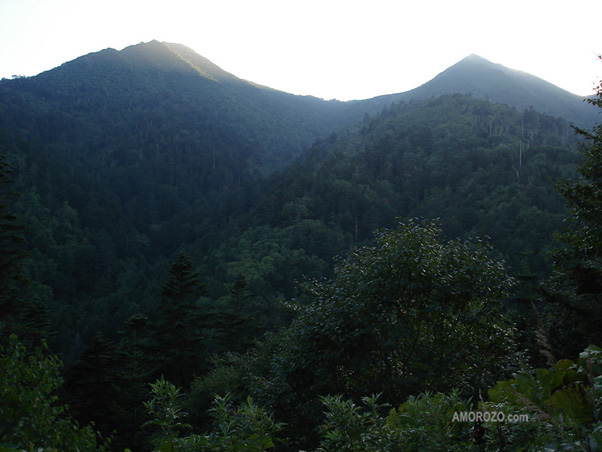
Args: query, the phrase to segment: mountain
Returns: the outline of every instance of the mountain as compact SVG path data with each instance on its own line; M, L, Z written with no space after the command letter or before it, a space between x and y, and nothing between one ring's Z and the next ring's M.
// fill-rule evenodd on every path
M252 267L249 262L261 262L262 256L254 254L240 245L263 240L257 231L270 236L271 243L288 243L278 249L297 246L326 265L332 257L359 243L369 243L374 231L383 227L393 227L396 218L438 219L448 237L486 237L498 256L506 261L513 272L542 275L547 271L546 254L567 213L565 204L554 188L555 182L574 176L577 156L574 150L577 141L566 120L531 110L518 111L504 104L495 104L466 95L454 94L435 98L394 104L378 115L366 119L350 130L314 144L304 158L262 182L259 192L265 193L249 211L237 215L237 230L242 231L242 238L234 234L232 240L220 251L237 250L229 257L241 266ZM287 264L281 263L278 268L286 273ZM301 278L301 274L295 274L292 280Z
M583 102L583 98L568 92L544 80L524 72L507 68L499 64L495 64L477 55L472 54L460 61L421 86L407 92L390 96L396 100L422 99L457 93L470 95L493 102L506 104L520 110L532 108L537 111L566 119L581 127L590 127L599 119L596 109Z
M32 78L0 81L0 93L20 93L38 106L47 105L49 114L60 111L63 116L76 116L89 123L88 129L101 128L104 135L117 123L138 133L145 128L150 132L157 125L159 112L167 113L162 119L170 118L166 124L178 121L180 130L187 121L191 136L212 136L217 128L220 134L242 142L232 146L246 149L244 161L248 168L266 173L284 166L296 158L302 150L316 140L360 120L366 113L374 115L393 102L436 97L445 94L462 93L510 105L520 110L530 108L564 118L583 127L591 126L597 119L594 109L584 104L580 98L536 77L495 64L475 55L471 55L416 89L407 92L348 102L326 101L309 96L296 96L242 80L220 68L184 45L154 41L128 47L120 51L108 49L86 55ZM6 107L15 108L7 97L0 98ZM213 146L203 146L214 154Z
M173 123L173 131L185 129L203 143L205 137L214 135L218 128L218 134L242 142L228 146L247 149L245 160L248 167L265 172L278 168L294 159L302 149L318 138L325 136L361 118L366 112L360 103L350 104L334 101L328 102L308 96L295 96L238 79L183 45L153 41L128 47L120 51L108 49L86 55L32 78L1 81L0 88L5 97L0 99L8 107L11 101L5 95L19 93L30 101L49 113L74 117L88 123L86 129L101 129L103 135L119 125L132 131L139 139L143 129L150 132L159 125L169 128ZM375 112L383 106L375 105L367 112ZM138 139L134 147L144 147L143 143Z
M182 45L152 41L118 51L108 49L81 57L35 77L0 81L0 165L9 164L14 184L1 184L0 198L27 228L23 231L27 252L21 267L28 285L18 286L29 328L50 325L52 351L60 352L67 366L65 392L73 414L83 426L90 421L117 449L151 450L142 409L150 383L163 374L194 394L186 403L195 431L202 432L208 419L203 408L216 393L257 388L258 400L272 401L292 430L314 432L323 408L300 404L289 382L300 377L311 386L325 374L345 379L343 390L360 394L365 379L374 380L373 368L345 367L349 353L339 353L344 338L382 337L380 329L363 330L361 316L339 322L367 298L402 305L417 296L423 308L437 314L422 291L439 298L459 268L472 272L501 296L502 265L466 255L468 243L504 261L518 288L504 304L508 322L523 334L516 349L539 355L532 331L538 327L529 306L537 278L548 277L546 256L568 212L553 183L576 175L576 138L569 125L578 115L563 104L565 94L545 82L471 56L411 92L352 102L338 102L291 95L239 79ZM376 230L394 227L399 219L407 224L436 220L447 238L460 239L448 245L405 228L404 249L392 243L402 237L381 233L381 249L373 247ZM259 334L285 325L317 309L325 314L314 328L300 327L283 342L273 334L252 354L244 353ZM406 371L426 381L438 378L428 359ZM450 295L462 306L471 281L463 277ZM367 347L365 363L374 364L375 351L386 350L401 337L395 334L387 344ZM391 265L406 260L408 275L389 281ZM395 327L416 315L413 309L393 311ZM3 215L5 236L21 231L9 215ZM403 379L406 370L383 362L377 365ZM461 362L477 362L480 358L470 350L460 352ZM312 413L310 422L288 422L299 413ZM383 246L395 251L395 260L381 259ZM425 332L429 343L437 345L437 328ZM366 286L346 285L362 272ZM337 266L345 276L324 282ZM336 331L316 341L312 331ZM208 375L209 365L217 367L208 380L189 379ZM432 254L421 262L415 250ZM312 448L291 440L295 450ZM431 284L433 270L443 284ZM489 295L481 291L475 299L480 303ZM467 239L482 236L489 245ZM363 264L379 265L376 274ZM365 247L344 260L354 247ZM298 338L308 343L290 348ZM331 366L333 355L343 366ZM313 369L306 379L307 362ZM567 120L555 116L564 110ZM337 336L339 329L352 335Z
M236 78L183 45L152 41L117 50L108 49L86 55L34 77L0 81L0 148L11 168L20 197L14 208L26 224L29 247L28 276L35 281L30 298L47 300L63 351L73 357L98 329L109 336L127 316L152 309L158 298L157 282L164 279L170 258L181 248L190 251L214 298L227 299L234 284L245 277L258 312L270 318L274 300L294 292L296 279L322 276L330 270L332 256L345 253L352 244L368 242L374 229L392 224L396 215L447 216L446 231L453 237L469 233L494 236L503 256L521 255L530 231L546 230L534 239L528 267L538 266L554 226L563 214L545 181L552 175L567 175L574 166L570 129L566 121L512 104L523 97L510 96L523 79L531 80L534 98L545 98L549 84L529 77L504 75L513 72L475 57L466 59L418 89L405 93L351 102L326 101L309 96L296 96ZM499 99L516 109L452 93L475 88L494 94L503 87L508 96ZM525 231L512 217L519 212L531 228Z
M383 108L376 104L366 111L360 102L350 104L289 94L241 80L182 45L152 41L117 50L108 49L86 55L34 77L0 81L0 150L13 170L16 189L22 194L14 208L29 227L27 237L30 255L28 267L31 278L38 284L28 296L47 299L62 345L71 344L73 319L85 319L96 328L111 332L113 321L147 308L156 300L155 284L172 253L200 238L204 244L198 249L205 250L219 245L223 231L233 220L234 216L261 195L251 188L234 199L227 194L289 164L311 144ZM90 332L85 327L77 332L88 338Z

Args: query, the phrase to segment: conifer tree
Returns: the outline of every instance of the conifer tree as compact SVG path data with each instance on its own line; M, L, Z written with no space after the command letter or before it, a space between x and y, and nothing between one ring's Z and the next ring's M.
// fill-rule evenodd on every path
M206 365L204 356L203 331L207 316L202 314L198 302L199 298L207 294L206 286L200 282L198 273L194 272L193 265L186 253L181 252L172 266L169 278L161 290L161 302L155 317L151 322L151 351L155 367L153 374L158 377L162 375L168 380L179 386L184 386L190 383L193 376L204 370Z
M70 409L73 414L82 425L86 425L92 422L105 436L109 436L115 428L115 414L114 405L117 393L118 374L120 361L116 346L111 342L97 334L85 349L77 361L69 369L64 387Z
M148 397L149 385L152 381L151 374L150 356L144 353L145 347L148 343L148 316L138 314L133 316L125 322L125 328L121 333L121 341L119 345L123 367L119 373L118 391L115 403L116 418L118 419L118 431L114 438L113 443L118 450L128 447L133 450L143 450L148 447L148 439L142 429L142 425L148 421L148 416L143 407L143 403Z
M200 282L198 273L194 272L192 261L184 252L180 252L170 271L170 276L168 280L161 290L164 301L172 301L171 306L188 305L195 302L199 297L207 294L206 286ZM170 303L162 304L162 308L169 309Z

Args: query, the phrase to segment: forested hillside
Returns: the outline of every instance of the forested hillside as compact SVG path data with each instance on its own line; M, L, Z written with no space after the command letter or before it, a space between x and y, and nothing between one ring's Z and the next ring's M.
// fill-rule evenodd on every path
M378 103L364 108L361 103L326 102L315 98L290 95L240 80L183 46L153 41L117 51L109 49L80 58L36 77L1 81L0 86L0 146L12 170L17 189L21 192L16 209L28 225L27 240L30 248L28 272L36 284L34 297L55 300L49 302L53 325L60 329L58 341L65 352L77 354L98 329L109 335L117 330L114 323L153 306L158 298L158 283L169 268L168 260L184 245L200 238L212 245L231 218L233 207L225 197L228 192L289 162L316 138L332 133L378 107Z
M16 371L0 382L12 404L5 408L0 447L50 440L54 420L62 419L53 443L41 444L59 450L263 450L419 450L429 437L428 450L501 450L557 444L581 444L599 422L600 349L585 346L599 344L599 302L599 129L574 131L572 121L536 110L451 92L412 101L403 94L347 103L294 96L240 80L183 46L156 42L87 55L39 76L0 81L0 241L2 361ZM501 409L507 415L525 412L550 422L515 426L452 424L453 411ZM39 431L13 427L32 410L27 400L49 400L35 416ZM72 416L87 429L78 429L52 397L58 389ZM554 433L562 419L571 419L563 438ZM113 440L103 445L93 430ZM62 385L57 354L63 359ZM453 80L458 66L442 80ZM351 404L363 400L366 410Z
M577 161L575 149L576 137L565 120L527 110L519 112L509 107L458 95L419 102L394 104L375 117L366 119L351 130L314 144L306 156L295 164L264 182L259 200L241 229L266 227L298 229L323 226L337 233L337 237L323 237L331 249L322 255L327 261L338 249L371 240L373 230L393 224L396 217L439 219L445 233L450 237L487 237L500 257L508 261L515 272L545 273L545 253L552 243L552 234L559 229L566 212L564 202L554 188L556 182L574 175Z

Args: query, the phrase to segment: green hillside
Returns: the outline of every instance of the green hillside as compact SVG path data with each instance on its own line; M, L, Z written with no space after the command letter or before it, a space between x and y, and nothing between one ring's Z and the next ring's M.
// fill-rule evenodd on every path
M214 297L225 297L234 281L243 276L257 302L265 325L275 324L273 301L294 294L297 280L329 274L334 256L346 253L351 246L371 240L373 230L393 224L397 217L438 218L449 237L489 237L497 255L508 261L515 272L542 275L546 270L545 254L566 211L552 184L575 172L574 138L567 121L530 110L524 111L459 95L420 102L403 102L387 107L376 116L364 116L384 103L385 99L345 103L294 96L242 81L183 46L152 41L118 51L106 50L80 58L33 78L1 81L0 90L1 146L22 194L17 205L21 217L29 224L30 270L42 297L51 293L52 318L64 331L59 334L62 349L77 353L76 322L85 342L98 330L114 335L116 321L157 304L156 280L166 271L168 259L183 248L192 252ZM500 81L487 76L491 65L473 56L445 72L454 74L465 64L482 68L472 72L471 81L482 75L481 86ZM281 166L302 153L303 146L322 136L290 167Z
M333 255L344 254L352 245L369 242L375 229L393 225L398 217L438 219L447 236L453 238L480 237L491 242L498 257L507 261L514 272L544 276L548 270L546 255L553 243L553 234L560 229L567 211L553 184L574 174L577 160L574 150L576 140L566 121L529 110L519 112L506 106L455 94L421 102L395 104L373 118L368 118L351 130L314 144L306 156L290 167L260 183L260 189L254 189L257 201L248 214L241 212L236 217L234 232L224 248L237 251L228 256L241 271L255 263L254 273L261 267L262 255L243 258L261 239L260 231L269 234L269 243L282 243L320 258L326 268ZM302 265L291 265L290 270L299 269L293 279L302 278ZM280 264L277 268L283 273L287 267ZM250 250L239 248L246 241Z
M414 91L347 103L296 96L241 80L182 45L150 41L118 51L109 49L81 57L35 77L0 81L0 273L0 329L21 333L22 343L8 337L0 343L0 360L16 372L4 375L7 396L49 401L60 386L59 359L46 357L42 347L29 358L23 348L44 340L66 365L61 395L81 425L96 425L76 435L70 419L58 407L33 415L44 438L51 438L52 421L62 419L53 447L68 440L96 451L93 428L113 438L112 450L247 450L251 437L258 450L321 450L390 450L379 445L423 445L421 426L433 409L442 437L433 437L429 451L446 444L470 444L473 450L495 450L502 439L523 446L532 432L540 447L559 440L540 421L524 428L457 427L446 418L452 408L473 409L485 392L509 414L539 402L548 419L573 419L568 442L593 429L599 369L590 356L574 356L598 338L600 275L597 188L587 181L598 178L596 152L579 154L580 145L572 125L592 125L595 109L543 80L470 56ZM182 408L180 400L187 405L191 425L172 425ZM550 368L511 383L512 372L531 372L532 366ZM211 412L222 432L204 436L199 433L212 428ZM379 393L397 412L367 397ZM543 392L561 391L554 399L534 400ZM0 436L0 450L15 450L9 442ZM371 415L351 403L363 399ZM556 360L552 354L575 359L573 364ZM572 223L561 244L555 238ZM276 445L271 438L277 431L284 440ZM17 431L7 440L34 434ZM571 223L569 206L579 209ZM563 382L545 390L535 386ZM580 133L598 144L595 134Z
M212 161L214 152L226 167L244 166L246 172L272 170L292 160L303 147L311 144L314 140L361 118L368 111L354 103L353 108L340 102L328 102L310 97L296 96L252 84L227 73L185 46L152 41L118 51L108 49L81 57L35 77L15 80L3 80L0 84L3 108L7 115L2 119L6 129L18 133L19 129L30 128L33 121L41 122L48 129L38 131L48 135L44 140L96 142L104 152L108 148L125 148L122 153L144 154L153 151L149 136L158 133L168 141L186 135L186 146L191 147L197 156ZM61 136L52 135L52 127L60 129ZM64 129L68 129L72 136L67 136ZM238 155L233 160L232 151Z

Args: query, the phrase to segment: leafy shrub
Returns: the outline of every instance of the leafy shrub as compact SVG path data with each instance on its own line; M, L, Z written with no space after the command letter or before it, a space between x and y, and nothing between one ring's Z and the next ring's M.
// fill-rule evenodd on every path
M0 346L0 421L0 450L5 451L68 452L105 450L104 446L98 444L96 435L91 426L81 428L69 417L65 406L58 404L57 390L61 387L62 381L59 371L61 364L59 358L47 354L44 347L38 347L32 353L19 341L16 335L11 335L6 346Z
M154 436L155 452L232 452L236 451L255 452L265 451L274 447L273 435L280 430L281 425L274 422L269 414L263 409L257 406L249 396L244 403L235 408L232 404L230 394L223 397L216 396L214 406L210 411L214 419L214 427L213 431L204 435L193 434L183 437L179 437L179 432L191 426L181 421L188 414L182 411L180 400L182 396L178 388L161 378L155 384L151 385L153 398L144 404L153 419L146 424L155 427L156 432Z

